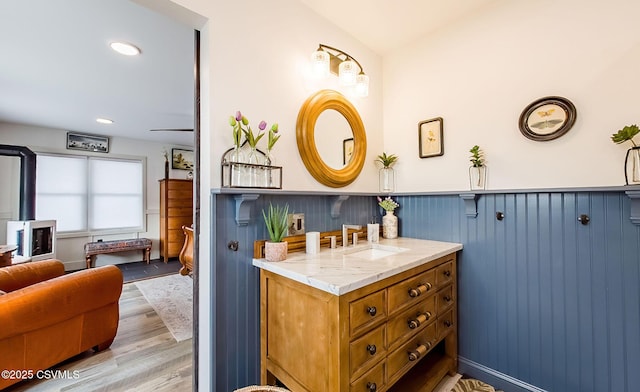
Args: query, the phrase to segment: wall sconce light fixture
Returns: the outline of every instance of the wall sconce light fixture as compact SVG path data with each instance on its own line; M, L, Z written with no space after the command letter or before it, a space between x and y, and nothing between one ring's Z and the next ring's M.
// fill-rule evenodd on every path
M340 50L320 43L318 49L311 55L313 72L318 77L323 77L328 76L330 72L338 76L341 85L347 87L354 87L356 94L361 97L368 97L369 87L369 77L365 74L361 65L357 60L345 52Z

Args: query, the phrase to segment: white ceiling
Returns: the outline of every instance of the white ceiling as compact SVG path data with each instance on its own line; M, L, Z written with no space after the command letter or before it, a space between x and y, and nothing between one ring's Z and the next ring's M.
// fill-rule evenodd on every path
M0 121L29 124L91 134L108 135L186 145L193 145L193 132L149 132L155 128L193 128L193 96L194 30L127 0L3 0L0 5ZM142 49L142 55L135 57L122 56L111 50L108 44L116 39L133 43ZM114 124L104 125L96 123L96 117L104 117L114 120Z
M193 30L165 16L153 12L129 0L1 0L0 8L0 121L29 124L91 134L116 136L186 145L193 145L193 132L149 132L158 128L193 128ZM489 0L299 0L381 55L407 44L496 1ZM135 57L120 56L107 46L114 39L133 43L142 49L142 55ZM111 125L102 125L95 122L96 117L105 117L116 121Z
M299 0L329 20L379 54L384 55L395 48L406 45L437 30L448 24L464 18L478 10L484 8L499 0Z

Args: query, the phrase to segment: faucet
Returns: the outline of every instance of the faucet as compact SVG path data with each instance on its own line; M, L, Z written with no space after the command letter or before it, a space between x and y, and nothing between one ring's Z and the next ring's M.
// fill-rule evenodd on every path
M360 229L363 227L360 225L349 225L343 224L342 227L342 235L343 245L344 247L348 246L348 229Z

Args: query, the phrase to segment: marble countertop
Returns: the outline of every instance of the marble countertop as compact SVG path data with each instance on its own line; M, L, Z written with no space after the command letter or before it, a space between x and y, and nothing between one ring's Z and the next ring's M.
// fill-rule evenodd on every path
M341 295L402 272L462 249L462 244L456 243L408 238L399 238L395 239L382 239L377 243L360 242L357 246L339 247L335 249L323 248L320 253L312 255L302 252L290 253L286 261L279 262L268 262L264 259L253 259L253 265L257 267L277 274L310 286L337 295Z

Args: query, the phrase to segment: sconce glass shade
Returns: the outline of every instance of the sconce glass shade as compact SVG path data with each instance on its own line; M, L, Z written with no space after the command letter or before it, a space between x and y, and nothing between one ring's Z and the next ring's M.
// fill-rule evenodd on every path
M356 83L356 77L359 70L355 62L349 59L339 64L339 81L342 86L354 86Z
M360 73L356 78L356 82L355 89L356 95L360 97L367 97L369 93L369 78L366 74L362 73Z
M318 51L313 52L311 56L312 66L312 72L315 77L324 77L329 75L330 67L330 55L325 51L321 49L316 50Z

